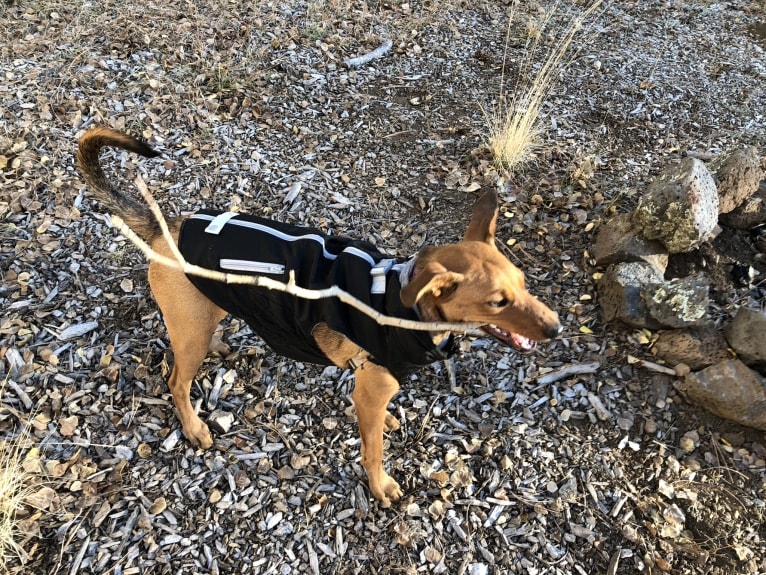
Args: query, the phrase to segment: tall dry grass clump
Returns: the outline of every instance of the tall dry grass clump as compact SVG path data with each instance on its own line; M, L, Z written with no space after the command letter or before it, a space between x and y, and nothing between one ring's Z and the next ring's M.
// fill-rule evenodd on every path
M539 139L540 128L538 120L541 108L552 90L559 75L568 61L565 57L577 33L582 29L584 21L600 7L604 0L595 0L577 16L569 20L568 25L560 35L547 31L560 6L558 2L543 12L539 20L527 22L525 32L526 36L524 54L512 93L506 98L505 76L507 60L515 16L515 8L509 15L502 74L498 101L491 112L482 109L488 124L488 144L497 165L511 172L521 167L530 161L540 144ZM555 44L538 68L533 65L542 51L541 40L548 35L555 37Z
M28 477L22 465L21 447L27 435L23 433L15 439L0 441L0 574L9 572L11 560L15 558L23 558L25 554L19 542L21 537L19 526L18 512L21 508L24 500L31 492L27 481Z

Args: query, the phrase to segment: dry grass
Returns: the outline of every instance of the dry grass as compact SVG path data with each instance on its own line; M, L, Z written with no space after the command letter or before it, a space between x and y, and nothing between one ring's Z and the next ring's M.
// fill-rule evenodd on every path
M508 48L511 41L515 12L511 12L508 23L503 69L498 102L490 113L483 109L488 126L488 145L498 166L512 172L522 167L530 161L539 145L539 117L541 109L566 63L565 57L575 36L582 29L584 21L598 9L603 0L594 0L582 13L570 20L564 31L558 36L548 30L559 7L558 2L545 10L537 21L528 21L525 28L526 36L524 54L511 97L506 99L504 80L507 67ZM542 52L541 40L548 35L555 36L554 45L539 67L535 69L535 63Z
M0 573L8 573L8 566L11 560L16 557L23 557L25 553L19 542L20 536L19 522L17 514L22 505L23 500L31 493L27 483L28 475L22 467L21 446L25 437L25 433L14 440L0 442Z

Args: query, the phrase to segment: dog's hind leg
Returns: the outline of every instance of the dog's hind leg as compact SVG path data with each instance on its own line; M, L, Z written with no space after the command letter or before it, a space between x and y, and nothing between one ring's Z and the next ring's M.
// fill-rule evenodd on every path
M399 383L388 370L371 362L367 362L355 370L355 386L352 396L354 402L361 439L362 463L368 476L369 486L374 497L379 500L384 507L388 507L402 496L402 491L398 483L386 473L383 467L383 437L384 429L398 426L396 420L386 410L389 401L399 389Z
M168 332L174 356L174 364L168 384L186 438L196 447L207 448L212 447L213 441L207 425L202 421L194 411L190 400L190 390L193 379L209 351L212 336L217 325L227 314L199 292L186 277L183 272L152 262L149 271L149 279L152 291L163 315Z

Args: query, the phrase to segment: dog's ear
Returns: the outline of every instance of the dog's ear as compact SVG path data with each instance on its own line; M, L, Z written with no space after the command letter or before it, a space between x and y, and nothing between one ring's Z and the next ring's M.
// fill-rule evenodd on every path
M474 206L472 218L465 235L464 241L482 241L494 246L495 237L498 212L498 199L495 190L490 190L480 197Z
M429 262L424 266L400 292L400 297L403 304L409 308L414 307L417 302L425 295L430 293L437 297L449 297L458 285L464 278L463 274L448 271L444 266L436 262Z

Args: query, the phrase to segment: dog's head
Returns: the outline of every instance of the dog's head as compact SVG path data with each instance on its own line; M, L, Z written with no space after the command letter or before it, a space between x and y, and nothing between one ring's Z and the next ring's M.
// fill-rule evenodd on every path
M533 296L526 290L524 274L499 251L495 244L498 204L496 192L485 193L476 203L472 219L462 242L446 246L424 248L417 256L412 279L401 291L402 302L408 307L418 306L425 316L452 322L479 322L484 324L483 330L501 342L524 351L532 350L538 341L550 339L560 334L562 328L557 314Z

